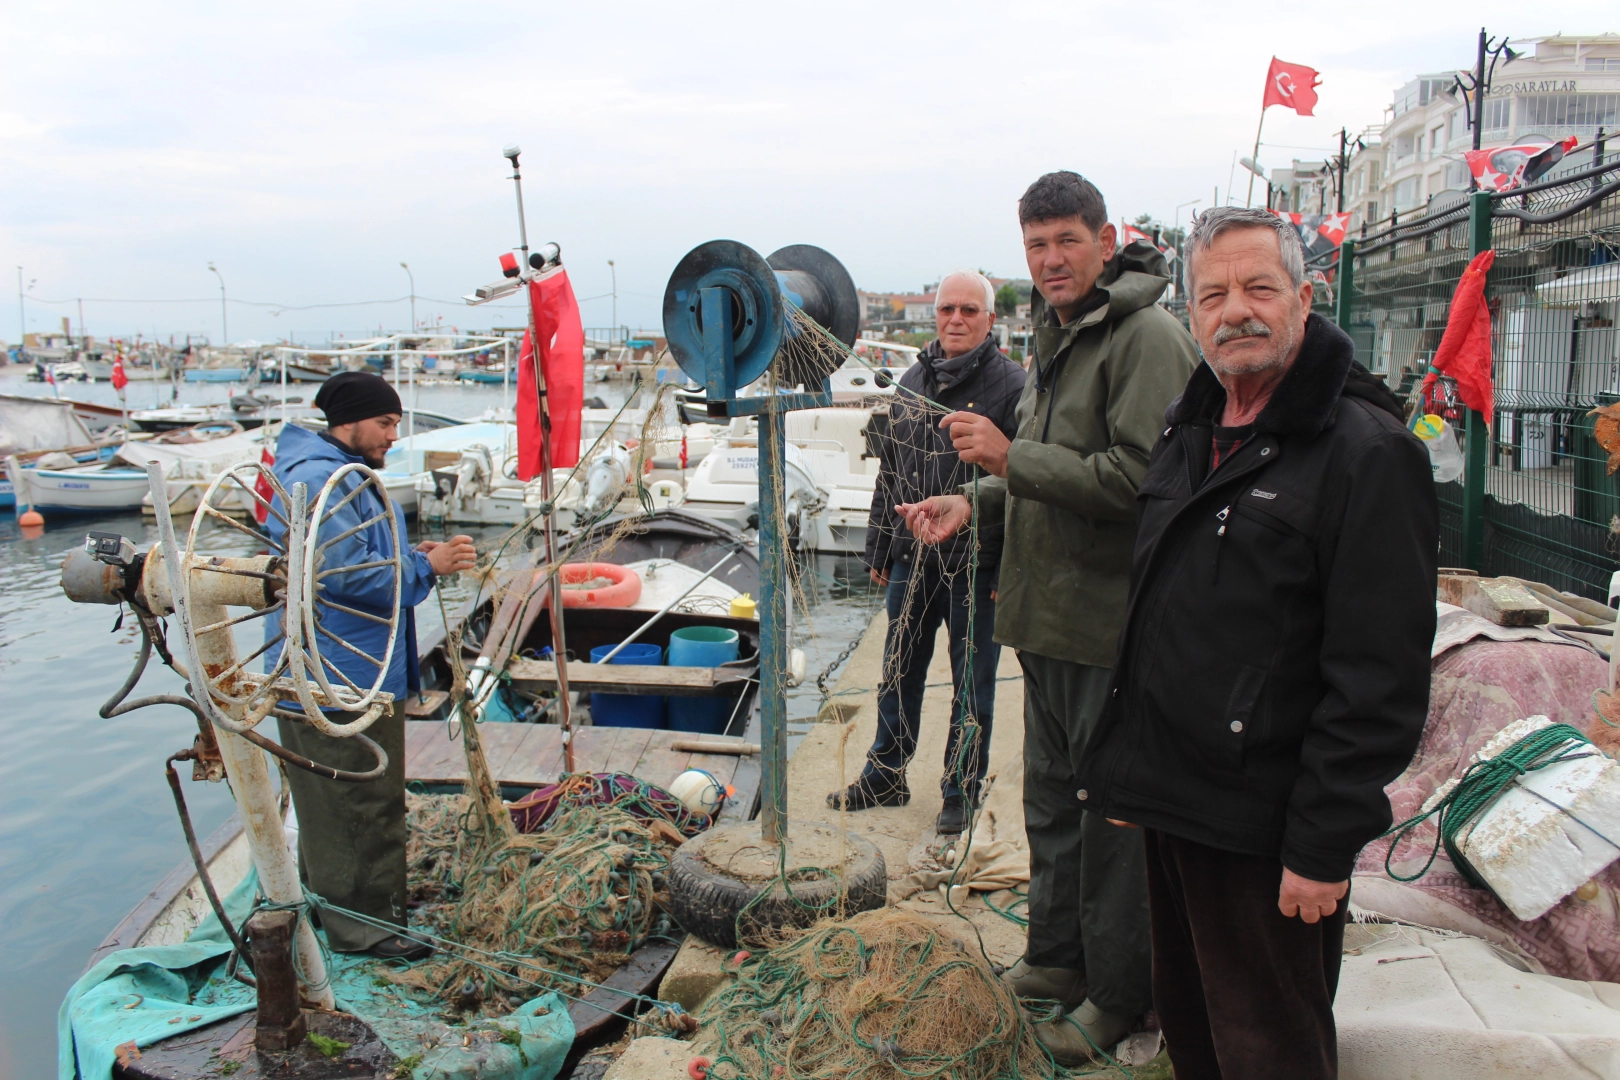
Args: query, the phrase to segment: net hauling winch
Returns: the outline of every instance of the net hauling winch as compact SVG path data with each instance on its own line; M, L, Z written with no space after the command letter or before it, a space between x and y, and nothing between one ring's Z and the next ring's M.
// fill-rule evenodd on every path
M62 589L75 602L130 606L140 623L144 640L132 675L100 712L108 718L150 705L181 705L196 715L200 731L193 747L169 759L194 761L193 779L229 780L263 894L275 907L299 907L305 899L283 829L280 804L266 753L335 780L362 782L381 776L388 763L383 749L362 733L392 705L392 694L381 690L399 635L402 562L397 520L380 475L362 464L346 464L329 479L312 502L303 483L286 491L266 465L240 464L222 473L207 489L181 548L169 513L162 467L148 463L160 540L143 554L124 536L95 532L62 563ZM329 736L358 739L372 751L376 765L363 773L337 770L292 753L253 729L271 715L307 723ZM358 612L322 595L332 576L392 567L392 616ZM319 944L307 918L299 918L294 943L303 997L326 1009L335 1005ZM390 625L386 649L381 657L369 657L325 626L323 612L331 608ZM380 525L388 531L391 558L352 566L326 566L326 551L356 532ZM187 697L160 695L126 701L154 650L187 681ZM222 511L224 488L239 486L256 506L286 528L281 542ZM214 525L237 530L256 540L267 553L240 557L206 556L200 541ZM356 684L323 655L322 644L357 652L378 667L371 686ZM279 611L282 629L245 657L237 648L235 629ZM188 843L214 910L245 960L242 941L225 917L187 825ZM333 532L335 517L370 491L382 510L360 509L361 524ZM171 653L161 620L173 615L177 621L183 648ZM247 670L279 643L282 648L267 672ZM180 803L178 783L170 770L171 784Z

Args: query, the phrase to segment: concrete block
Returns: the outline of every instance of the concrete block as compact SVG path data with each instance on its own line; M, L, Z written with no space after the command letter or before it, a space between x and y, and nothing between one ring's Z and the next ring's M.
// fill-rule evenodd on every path
M688 1065L695 1052L694 1043L665 1037L644 1037L633 1040L625 1051L606 1071L602 1080L689 1080Z
M730 978L724 970L723 962L733 950L724 950L689 934L662 979L659 992L660 999L678 1004L689 1013L695 1013L700 1005L714 992L726 984Z

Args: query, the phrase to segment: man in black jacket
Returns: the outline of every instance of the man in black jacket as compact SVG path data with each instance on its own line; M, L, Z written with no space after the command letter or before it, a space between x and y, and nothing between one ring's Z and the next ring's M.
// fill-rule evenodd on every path
M1332 1002L1338 978L1349 874L1357 852L1392 822L1384 786L1407 766L1425 725L1435 613L1437 510L1427 453L1404 428L1394 395L1355 361L1349 338L1310 310L1311 292L1296 231L1267 211L1220 207L1199 217L1188 246L1190 323L1205 359L1171 409L1143 480L1131 588L1110 705L1087 746L1077 799L1116 822L1146 829L1155 1003L1178 1080L1334 1077L1337 1064Z
M1000 647L994 641L994 598L1004 529L1001 521L986 522L938 546L919 548L895 508L971 483L975 470L962 463L938 420L948 412L967 411L985 416L1010 437L1016 427L1014 411L1024 385L1025 371L1001 353L989 332L994 318L994 290L983 274L965 270L946 275L935 292L936 338L901 376L889 412L888 433L876 439L880 463L863 556L874 582L887 588L888 625L875 740L860 778L843 791L828 795L828 805L858 810L880 805L904 805L911 796L904 772L916 750L924 688L940 623L948 629L953 695L941 786L943 803L936 825L938 833L961 833L978 802L987 764Z

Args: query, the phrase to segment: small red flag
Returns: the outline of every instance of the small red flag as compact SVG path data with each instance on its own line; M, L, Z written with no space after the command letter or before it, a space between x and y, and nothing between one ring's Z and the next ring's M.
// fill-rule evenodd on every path
M1316 88L1320 83L1319 72L1307 66L1283 62L1273 57L1268 72L1263 105L1263 109L1277 104L1294 109L1300 116L1312 116L1317 99Z
M545 382L551 423L550 464L553 468L573 466L579 461L584 382L584 333L578 304L565 270L559 269L529 283L531 302L539 339L540 368ZM519 478L526 481L542 472L542 435L532 342L526 332L519 359L517 408Z
M115 357L110 380L115 390L122 392L130 381L125 371L123 354L119 353Z
M1437 373L1453 377L1457 381L1458 394L1465 405L1482 414L1489 425L1493 420L1492 337L1490 314L1485 295L1486 278L1495 258L1495 250L1486 250L1475 256L1461 276L1451 301L1446 328L1424 383L1426 391L1436 382Z
M260 499L255 499L254 512L255 519L261 526L266 524L269 516L269 506L274 497L274 491L269 479L269 472L275 461L275 456L269 447L265 446L261 452L259 477L254 486L254 492Z

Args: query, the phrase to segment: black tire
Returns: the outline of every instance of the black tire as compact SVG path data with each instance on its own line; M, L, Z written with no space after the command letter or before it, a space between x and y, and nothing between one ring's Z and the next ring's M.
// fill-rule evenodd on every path
M853 848L843 877L821 877L792 883L792 897L784 895L779 882L743 882L717 871L701 857L703 833L678 848L669 868L670 913L685 930L717 946L734 949L738 944L738 916L762 890L774 892L751 908L743 921L741 945L757 941L761 931L808 926L827 915L849 915L884 907L887 901L887 872L882 851L865 838L851 835L849 841Z

